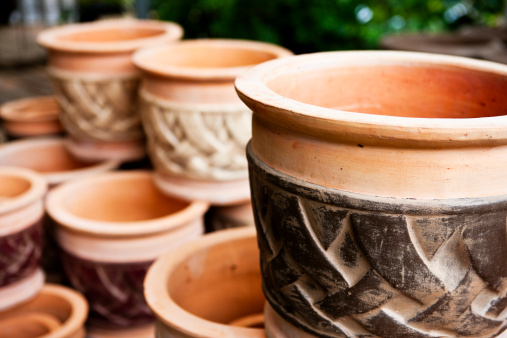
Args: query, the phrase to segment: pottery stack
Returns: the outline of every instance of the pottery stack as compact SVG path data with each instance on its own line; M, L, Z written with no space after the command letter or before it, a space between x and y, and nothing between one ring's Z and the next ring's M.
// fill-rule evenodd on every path
M507 328L507 171L507 102L504 98L507 90L507 66L459 57L403 52L331 52L306 55L266 62L237 78L236 86L241 99L254 111L252 140L248 147L251 187L261 258L263 289L268 301L265 325L269 337L340 337L344 336L423 337L446 336L495 337Z
M251 112L238 98L234 89L234 80L237 75L254 65L265 61L291 55L288 50L272 44L241 40L203 39L183 41L177 44L142 49L134 54L133 61L143 74L140 89L140 113L148 140L149 156L156 170L155 181L158 188L166 194L186 200L204 200L215 206L243 205L249 203L250 197L245 147L251 136Z

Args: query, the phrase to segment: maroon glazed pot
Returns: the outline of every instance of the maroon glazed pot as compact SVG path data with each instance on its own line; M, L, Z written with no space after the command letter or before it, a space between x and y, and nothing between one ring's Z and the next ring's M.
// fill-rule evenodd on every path
M47 184L44 178L31 170L11 167L0 167L0 285L0 289L26 279L35 273L39 265L42 251L42 219L44 211L42 199L47 189ZM22 296L19 301L25 300Z

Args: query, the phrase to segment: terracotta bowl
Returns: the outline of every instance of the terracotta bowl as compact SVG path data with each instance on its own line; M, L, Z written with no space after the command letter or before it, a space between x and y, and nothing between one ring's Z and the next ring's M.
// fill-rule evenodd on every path
M467 336L494 337L507 326L507 149L507 66L495 63L445 55L384 51L318 53L269 61L247 71L236 79L238 95L253 110L252 139L247 149L254 211L260 249L264 292L271 307L288 327L316 336ZM265 331L278 332L274 326L268 320ZM276 337L294 337L293 329Z
M54 96L43 96L23 99L8 102L0 106L0 117L3 121L6 132L12 137L20 137L37 136L62 133L63 130L58 117L60 109Z
M145 151L142 128L136 111L137 93L140 75L131 61L132 52L141 47L163 45L173 43L181 38L183 31L180 26L174 23L158 21L127 19L129 20L110 20L62 26L45 30L38 35L38 43L49 50L49 71L61 109L60 120L66 131L70 134L69 149L74 155L83 159L99 161L109 159L126 160L136 160L144 157Z
M54 186L67 181L79 179L98 174L115 169L120 165L120 161L111 160L100 162L87 162L81 161L73 157L68 151L65 146L65 140L62 138L38 138L36 139L13 141L0 146L0 166L4 165L8 166L23 167L31 169L43 175L47 180L50 186Z
M39 265L42 251L42 219L44 212L42 199L47 189L46 180L38 174L28 169L11 167L0 167L0 252L2 252L2 258L0 262L0 287L2 287L21 280L35 272Z
M261 287L257 245L254 227L253 228L230 229L207 235L200 239L160 257L149 270L144 284L146 300L158 319L157 326L157 337L265 337L262 312L265 299Z
M57 223L56 236L62 251L62 261L68 277L73 286L84 294L89 301L91 310L89 324L96 327L113 328L123 328L141 326L152 321L153 317L143 298L142 284L146 271L155 258L171 249L201 236L203 232L203 216L209 205L204 202L186 202L163 195L154 186L151 173L139 171L109 173L72 182L57 187L48 194L46 206L48 214Z
M0 312L0 336L5 337L36 338L36 337L53 338L85 338L84 324L88 313L88 304L82 295L71 289L58 285L46 284L37 295L33 299L9 310Z
M290 51L272 44L242 40L203 39L201 40L189 40L169 46L161 46L142 49L134 54L133 61L143 73L143 80L140 91L141 103L139 109L147 135L149 155L156 169L156 184L164 193L188 200L200 199L206 200L215 205L230 205L249 201L247 165L245 154L245 147L251 135L251 112L238 98L234 91L234 80L237 75L256 64L269 60L291 55Z

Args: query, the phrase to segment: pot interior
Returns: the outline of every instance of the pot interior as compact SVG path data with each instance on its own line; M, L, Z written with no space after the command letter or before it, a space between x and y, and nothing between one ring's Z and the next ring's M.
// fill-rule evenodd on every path
M29 313L21 315L10 316L0 320L0 337L34 338L43 336L58 328L60 324L57 319L44 313L38 313Z
M164 217L182 210L190 205L190 203L166 196L159 192L154 185L151 175L135 175L107 180L101 180L90 182L86 185L79 185L79 188L72 191L66 197L64 202L68 212L84 219L111 222L131 222L144 221Z
M39 145L34 144L29 147L19 147L15 150L11 151L4 151L3 155L0 151L0 165L4 165L22 167L31 169L41 173L49 173L62 172L85 168L94 165L94 163L80 161L72 156L70 154L62 143L58 143L46 144L42 143Z
M250 49L243 47L223 46L208 44L187 45L183 44L172 47L163 53L155 53L150 55L146 55L145 63L150 64L156 63L160 65L190 68L219 68L240 67L258 64L270 60L275 59L278 55L266 51Z
M23 194L29 190L32 184L27 180L23 178L11 175L5 174L0 174L0 203L4 199L8 199L17 197Z
M160 28L134 27L122 27L120 28L110 28L96 29L85 31L63 34L58 37L58 40L65 42L101 43L105 43L119 41L126 41L147 38L164 34L165 30Z
M258 327L259 320L243 320L247 318L253 318L262 313L265 300L261 286L261 276L259 262L259 252L255 237L250 237L230 241L197 251L190 257L181 263L174 269L168 282L169 295L183 309L198 317L211 321L224 324L245 323L250 327Z
M283 72L270 78L266 84L271 90L284 97L308 104L337 110L380 115L423 118L475 118L497 116L507 114L507 100L503 99L507 89L507 76L459 67L419 63L408 61L401 65L376 63L374 59L365 61L363 65L351 64L351 60L346 60L349 65L343 65L323 59L324 67L315 64Z

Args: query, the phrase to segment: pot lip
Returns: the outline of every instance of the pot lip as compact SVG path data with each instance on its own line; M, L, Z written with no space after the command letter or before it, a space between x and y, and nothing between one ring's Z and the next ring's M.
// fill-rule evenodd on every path
M112 170L120 166L121 161L115 160L108 160L106 161L101 161L96 163L92 163L88 166L81 168L69 170L57 171L42 173L38 173L45 177L50 185L58 184L72 179L78 176L101 172L104 171ZM34 151L41 151L41 148L50 147L60 145L64 148L65 140L63 137L35 137L32 138L17 140L0 145L0 161L3 153L14 153L20 150L27 149L34 149Z
M58 120L59 108L57 100L55 96L50 95L48 96L40 96L32 97L9 101L1 105L0 106L0 117L6 121L11 122L19 122L28 123L39 122L54 121ZM54 113L49 114L37 115L31 117L27 117L19 113L19 110L30 104L42 104L40 103L54 104Z
M69 24L47 29L38 34L37 39L38 44L48 49L63 52L86 53L99 54L112 53L131 52L146 45L176 41L182 38L183 34L183 28L177 23L166 21L131 19L112 19L87 23ZM63 36L75 33L99 31L103 29L125 29L127 28L163 29L164 33L153 36L135 39L103 42L84 42L62 41L59 39Z
M254 328L236 327L210 321L199 317L181 308L171 297L168 290L167 284L171 274L182 262L190 257L197 252L206 250L216 245L231 241L249 238L256 239L256 231L254 227L241 227L239 228L227 229L206 235L185 245L169 253L164 254L158 257L148 270L144 282L144 293L146 301L154 313L164 324L175 328L190 336L195 336L202 337L209 336L209 332L216 332L217 336L221 336L218 332L231 332L232 327L235 335L253 337L264 333L263 329ZM179 323L193 323L185 327L180 325ZM171 314L170 318L166 317L167 312Z
M47 294L62 297L70 303L72 308L69 318L60 326L58 330L47 335L48 338L66 337L71 336L77 331L83 327L88 315L88 303L83 295L69 288L55 284L46 284L41 288L40 294Z
M235 82L236 90L241 100L254 111L254 116L262 118L285 128L310 134L319 138L357 137L361 135L374 133L377 141L388 142L398 140L431 141L443 142L460 141L469 143L478 142L507 142L507 115L490 117L454 119L438 118L419 118L378 115L331 109L305 103L279 95L266 85L269 81L279 76L303 70L313 70L339 66L382 65L402 64L407 65L430 65L480 71L501 76L507 76L507 65L462 57L416 52L392 51L340 51L308 54L268 61L253 68L238 76Z
M185 225L198 217L202 217L209 207L208 203L204 201L197 201L187 202L188 206L181 210L165 216L142 221L124 222L115 222L85 219L70 212L64 207L64 202L68 196L84 187L94 184L99 184L102 182L121 181L126 179L147 178L152 178L153 172L138 170L140 171L116 172L111 172L93 176L65 183L56 187L49 192L46 199L46 210L53 220L62 226L72 230L97 236L110 236L129 237L139 235L150 235L171 230Z
M13 176L27 181L31 184L28 190L18 196L11 198L4 202L0 202L0 215L24 207L41 199L46 193L48 186L47 179L40 174L30 169L11 166L0 166L0 175Z
M256 41L237 39L228 39L210 38L208 39L199 39L185 40L173 45L156 46L143 48L135 52L132 59L134 64L141 70L146 72L165 77L169 77L190 80L213 80L232 81L240 74L256 64L233 67L186 67L167 65L161 65L146 59L158 54L173 53L179 50L195 47L235 48L255 52L260 52L271 53L277 58L289 56L294 53L285 48L271 43Z

